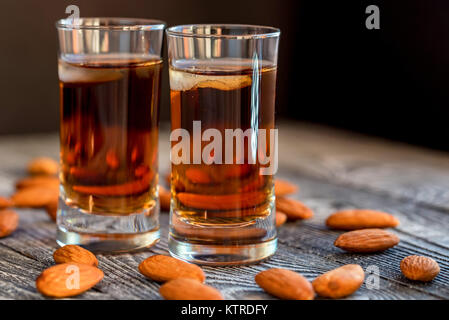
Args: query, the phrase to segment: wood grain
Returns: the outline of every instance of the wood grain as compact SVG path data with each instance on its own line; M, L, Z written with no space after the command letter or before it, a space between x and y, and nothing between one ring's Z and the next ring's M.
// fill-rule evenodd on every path
M274 257L262 263L241 267L204 267L207 284L218 288L226 299L275 299L260 289L254 281L254 274L269 268L286 268L300 273L310 280L327 271L349 263L359 264L365 269L375 266L380 270L380 289L369 289L365 282L356 293L345 299L449 299L449 184L449 155L336 131L323 130L312 126L281 124L280 133L280 164L279 177L300 185L301 192L291 197L302 201L315 212L315 217L306 221L288 222L279 228L279 248ZM53 265L52 253L57 247L55 241L55 225L43 210L19 209L20 225L13 235L0 240L0 299L46 299L36 291L34 281L43 269ZM341 232L327 229L324 223L328 215L335 211L349 208L367 208L385 211L395 215L402 224L392 231L402 239L398 246L381 253L371 254L357 254L347 253L333 246L333 242ZM161 240L155 247L131 254L109 255L98 255L99 267L104 271L105 277L96 287L74 299L160 299L159 284L146 278L138 272L138 264L153 253L167 254L167 233L168 213L161 213ZM0 196L8 196L14 192L14 182L25 175L26 163L35 156L50 156L56 159L58 154L58 135L52 135L9 137L0 137ZM399 265L403 257L416 254L432 257L440 264L441 273L430 283L417 283L406 279L401 273ZM168 155L167 130L162 128L160 161L162 174L168 170Z

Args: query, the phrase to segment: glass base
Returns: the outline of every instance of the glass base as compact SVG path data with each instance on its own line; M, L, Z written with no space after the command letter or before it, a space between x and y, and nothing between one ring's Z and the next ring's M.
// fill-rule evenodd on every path
M268 258L274 254L277 248L277 238L262 243L234 245L220 245L206 244L190 243L177 240L170 236L168 241L169 251L171 255L179 259L202 265L226 266L257 263Z
M78 208L68 206L62 198L60 198L57 216L57 243L61 246L69 244L74 244L82 246L90 251L101 252L126 252L152 246L158 242L159 238L159 225L158 221L159 207L158 203L155 207L127 215L99 215L86 212Z

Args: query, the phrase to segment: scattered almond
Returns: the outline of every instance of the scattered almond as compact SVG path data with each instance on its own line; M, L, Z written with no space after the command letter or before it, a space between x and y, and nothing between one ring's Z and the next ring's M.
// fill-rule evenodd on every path
M19 221L19 216L15 211L9 210L0 210L0 238L6 237L15 231L18 225Z
M287 215L280 211L276 210L275 222L277 227L278 227L282 225L286 222L287 218Z
M326 223L327 226L333 229L348 230L354 230L368 228L384 228L395 227L400 223L395 217L390 214L384 212L372 210L360 209L355 209L353 210L345 210L334 213L327 218Z
M267 292L281 299L298 300L310 300L314 299L315 294L311 283L304 277L298 273L289 270L276 268L272 268L258 273L255 277L255 280L258 285Z
M58 172L59 167L57 162L50 158L42 157L40 158L36 158L29 162L28 167L28 173L32 175L56 175Z
M91 252L77 245L66 245L57 249L53 254L54 261L58 264L63 263L70 263L70 262L90 265L94 266L98 266L98 261L95 255Z
M36 287L39 292L46 296L60 298L75 296L87 291L101 281L104 275L102 271L96 267L84 264L72 263L65 263L53 266L43 271L36 281Z
M169 211L170 209L171 193L166 189L163 186L159 185L159 200L161 209L165 211Z
M393 247L399 243L399 239L396 235L386 231L382 229L364 229L347 232L340 235L335 241L334 245L344 250L351 252L367 253L372 252L382 251L387 249Z
M352 294L353 293L358 290L363 283L364 279L364 272L361 266L354 264L348 264L325 273L315 279L312 283L314 289L317 294L323 297L334 298L338 299Z
M216 289L210 286L204 284L196 280L184 278L179 278L167 282L161 286L159 290L162 297L168 300L223 300L221 293Z
M40 207L44 207L50 204L58 201L59 193L58 189L42 187L32 187L18 190L12 197L12 200L15 206L20 207L30 207L35 208Z
M0 197L0 209L2 209L7 208L12 206L13 204L11 200L3 197Z
M51 219L52 221L56 222L57 217L58 203L58 202L54 201L56 202L52 202L48 204L47 204L45 208L48 215Z
M275 195L278 197L286 196L287 195L296 193L298 191L298 187L295 185L287 181L279 179L276 179L275 182Z
M16 188L19 189L34 187L40 187L59 188L59 178L55 176L32 176L34 177L29 177L19 180L16 184Z
M301 202L297 200L286 198L276 198L276 209L281 211L287 215L288 219L294 220L303 219L309 219L314 215L312 210L306 206Z
M440 268L437 262L433 259L429 257L420 256L416 255L412 255L405 258L401 261L400 266L401 270L405 277L411 280L416 280L426 282L433 280L440 272Z
M161 255L153 255L141 262L139 266L139 270L142 274L151 279L159 282L163 282L179 278L187 278L194 279L201 282L205 281L205 275L203 271L199 266L189 263L180 260L169 256Z

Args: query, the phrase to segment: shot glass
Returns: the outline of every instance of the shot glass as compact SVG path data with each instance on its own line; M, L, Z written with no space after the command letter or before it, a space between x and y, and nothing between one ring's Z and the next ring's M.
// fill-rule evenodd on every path
M171 202L169 248L171 254L178 258L200 264L213 265L233 265L257 262L274 254L277 246L275 219L274 174L277 168L277 132L275 128L275 97L278 47L280 30L272 27L244 25L181 25L167 29L171 107Z
M60 95L60 197L57 218L57 241L60 245L77 244L98 251L127 251L152 245L159 239L158 168L158 132L160 89L162 67L161 50L165 23L156 20L117 18L60 19L56 24L59 38L59 51L58 68Z

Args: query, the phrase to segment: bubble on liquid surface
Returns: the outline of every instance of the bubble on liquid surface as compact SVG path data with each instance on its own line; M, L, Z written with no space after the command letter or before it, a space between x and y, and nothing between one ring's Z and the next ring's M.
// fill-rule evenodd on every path
M211 88L221 90L233 90L245 87L250 86L252 82L250 75L204 75L170 69L169 73L170 77L170 86L171 90L179 91L183 91L200 88Z

